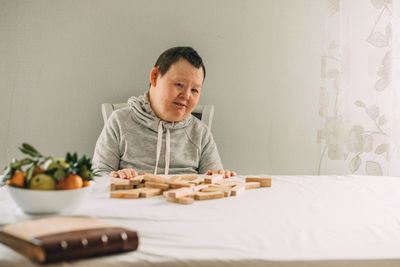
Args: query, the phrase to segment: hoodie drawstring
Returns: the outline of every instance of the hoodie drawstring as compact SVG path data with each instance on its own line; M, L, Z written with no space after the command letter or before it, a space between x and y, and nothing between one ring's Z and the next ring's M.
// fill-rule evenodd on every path
M156 163L154 173L156 176L161 151L162 143L162 141L163 127L161 119L158 126L158 133L156 155ZM170 132L168 127L166 127L166 141L165 160L165 175L168 175L170 158Z
M166 145L165 162L165 173L166 177L168 175L170 159L170 132L169 128L167 128L166 135Z

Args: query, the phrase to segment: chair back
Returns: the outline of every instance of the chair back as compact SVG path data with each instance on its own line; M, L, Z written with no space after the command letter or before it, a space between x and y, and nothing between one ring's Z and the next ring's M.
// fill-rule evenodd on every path
M193 115L202 121L207 125L209 129L211 129L214 112L214 106L212 105L202 105L198 104L194 109L192 112L192 116ZM102 113L103 119L105 124L113 111L122 108L126 107L129 105L126 103L117 103L113 104L109 103L103 103L101 106Z

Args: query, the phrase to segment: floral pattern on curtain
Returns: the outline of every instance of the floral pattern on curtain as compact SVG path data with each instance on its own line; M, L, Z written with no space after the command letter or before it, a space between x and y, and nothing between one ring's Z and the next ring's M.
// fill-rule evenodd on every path
M327 5L324 28L324 38L321 68L321 81L319 105L319 113L321 120L321 127L318 131L317 141L320 152L317 167L318 174L347 174L400 176L400 75L399 14L400 0L328 0Z

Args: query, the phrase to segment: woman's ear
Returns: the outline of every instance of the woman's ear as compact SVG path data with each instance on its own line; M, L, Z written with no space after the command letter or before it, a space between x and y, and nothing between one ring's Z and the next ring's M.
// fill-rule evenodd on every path
M150 82L152 87L155 87L157 83L157 79L159 75L159 69L157 67L153 67L150 73Z

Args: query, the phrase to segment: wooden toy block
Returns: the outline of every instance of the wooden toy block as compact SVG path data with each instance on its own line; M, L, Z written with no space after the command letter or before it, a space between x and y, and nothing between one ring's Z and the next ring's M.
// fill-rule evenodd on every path
M239 184L232 188L231 193L232 196L237 196L241 193L245 191L246 187L245 189L245 184Z
M245 189L247 190L256 188L260 188L261 186L260 182L246 182L245 185Z
M189 204L193 204L194 202L194 198L188 197L180 197L178 198L168 197L167 196L166 201L170 202L174 202L176 203L188 205Z
M209 184L209 187L217 188L221 190L230 190L235 186L228 186L216 184Z
M220 181L223 181L223 176L221 175L213 175L209 177L205 177L204 179L204 183L209 184L214 184Z
M192 184L187 183L189 182L180 181L173 182L175 181L173 181L169 181L168 183L171 188L175 189L185 187L189 188L193 188L195 186Z
M162 194L163 189L153 188L140 188L135 190L139 190L139 197L143 198L147 198Z
M141 183L137 185L135 185L135 188L139 189L140 188L144 188L145 187L145 183Z
M150 174L145 174L143 180L146 181L154 182L159 183L168 183L169 178L168 180L165 176Z
M132 189L130 190L123 190L111 191L110 196L112 198L117 198L132 199L139 198L139 191L135 190L136 189Z
M181 180L184 181L192 181L198 178L198 175L196 174L187 174L189 175L185 175L181 176Z
M188 195L193 194L193 190L190 188L178 188L180 189L171 190L167 191L167 197L171 197L175 198L182 197Z
M216 183L216 184L224 186L234 187L235 186L242 183L243 182L237 181L228 181L225 180L221 181Z
M191 204L196 200L206 200L215 199L232 196L237 196L246 190L255 188L271 186L271 177L246 177L245 182L224 180L222 175L216 175L200 177L196 174L183 175L172 176L170 179L162 175L147 174L129 179L111 178L110 189L110 198L121 198L132 199L141 197L147 198L162 194L167 201L182 204Z
M192 180L188 182L192 184L198 185L202 183L203 183L205 178L203 177L199 177L193 180Z
M212 199L223 198L225 193L218 191L216 192L196 192L195 197L196 200L208 200Z
M224 193L224 197L229 197L231 194L231 189L223 189L215 187L206 187L201 190L201 192L222 192Z
M142 183L142 182L144 178L144 176L142 175L140 176L139 176L129 179L130 185L137 185L141 183Z
M170 187L168 186L170 185L166 184L151 182L147 181L146 183L145 181L145 187L148 188L156 188L164 190L166 190Z
M120 190L126 190L133 189L133 186L122 184L117 184L111 183L110 185L110 189L111 191Z
M202 184L194 186L193 191L199 191L203 189L204 188L206 188L210 186L209 184Z
M169 182L170 180L171 182L174 181L180 181L181 180L181 176L171 176L173 177L169 178Z
M271 178L267 177L269 178L251 177L246 177L246 182L260 182L261 187L271 187L272 181L271 183Z
M111 184L120 185L130 185L130 181L129 179L115 178L112 177L110 181Z
M168 191L164 191L163 193L163 197L166 198L167 198L170 190Z

